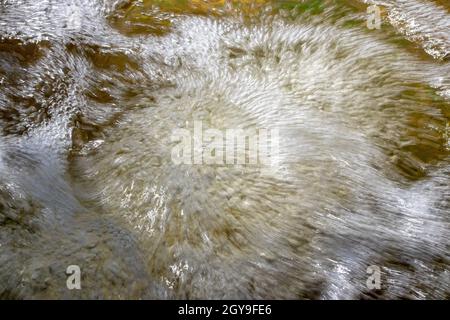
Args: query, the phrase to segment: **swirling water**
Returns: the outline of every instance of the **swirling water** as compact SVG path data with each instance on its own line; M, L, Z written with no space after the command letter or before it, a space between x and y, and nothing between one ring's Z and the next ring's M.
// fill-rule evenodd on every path
M0 9L0 298L301 298L324 299L373 298L449 298L450 200L450 6L447 1L404 0L366 1L213 1L1 0ZM174 164L172 133L178 129L192 129L194 121L202 121L205 128L278 128L280 145L274 166ZM66 268L78 264L82 273L82 290L68 290ZM368 4L381 7L382 28L371 30L366 26ZM378 265L382 272L380 290L367 288L367 266Z

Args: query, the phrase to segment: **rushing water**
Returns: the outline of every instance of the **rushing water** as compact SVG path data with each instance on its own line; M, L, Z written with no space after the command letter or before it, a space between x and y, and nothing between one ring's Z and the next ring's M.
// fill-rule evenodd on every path
M0 298L293 298L334 299L351 298L450 298L450 3L446 0L225 1L0 0ZM172 160L174 130L191 129L197 120L206 128L278 129L280 146L272 165L237 165L177 164ZM81 290L68 290L66 268L77 264L81 270ZM367 6L377 4L383 18L380 30L367 28ZM381 289L372 290L366 286L368 265L381 267Z

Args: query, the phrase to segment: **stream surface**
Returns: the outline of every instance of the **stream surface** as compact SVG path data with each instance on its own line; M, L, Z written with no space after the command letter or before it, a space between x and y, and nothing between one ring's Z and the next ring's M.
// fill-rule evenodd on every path
M0 0L0 298L17 299L365 299L450 299L450 1L411 0L193 1L33 0ZM173 160L174 131L193 131L198 121L206 129L278 130L279 146L270 164L180 164ZM80 266L81 290L67 289L68 266ZM375 5L380 10L381 28L369 29L367 7ZM374 289L367 286L368 266L379 266L381 286Z

